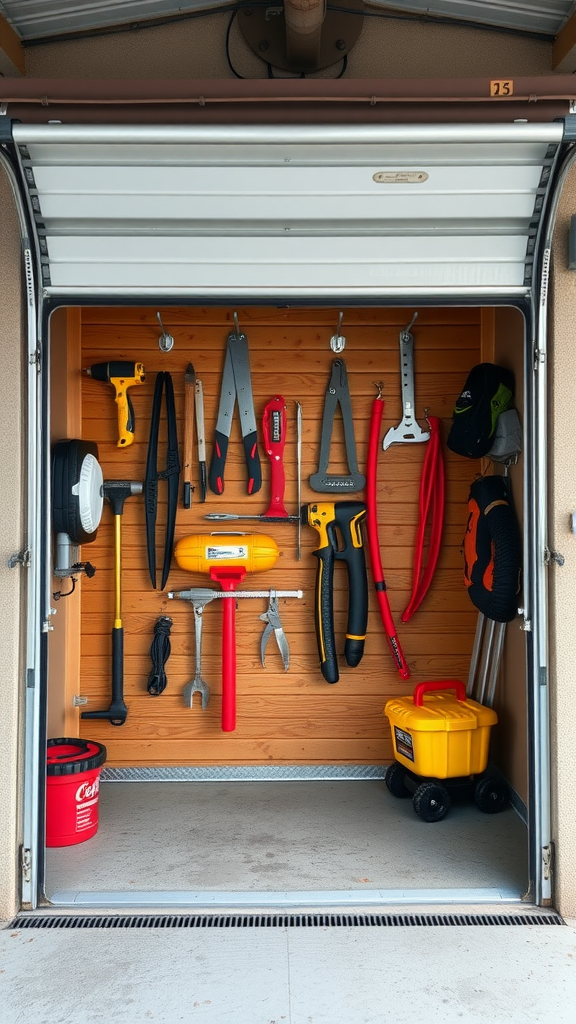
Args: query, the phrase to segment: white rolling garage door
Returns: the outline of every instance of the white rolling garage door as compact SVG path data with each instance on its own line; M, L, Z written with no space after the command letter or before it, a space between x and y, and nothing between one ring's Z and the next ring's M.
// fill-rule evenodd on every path
M45 295L70 299L144 297L204 300L245 299L372 300L389 296L520 298L530 291L532 259L540 215L555 156L563 134L563 124L359 126L182 126L157 127L13 125L39 235Z

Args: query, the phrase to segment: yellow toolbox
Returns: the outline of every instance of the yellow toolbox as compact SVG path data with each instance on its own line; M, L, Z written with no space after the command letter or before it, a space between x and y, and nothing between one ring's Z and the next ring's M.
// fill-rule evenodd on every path
M488 760L490 729L498 720L494 710L467 698L464 685L461 681L448 680L420 683L415 687L413 696L391 699L386 703L384 711L390 722L396 760L415 775L438 779L447 779L479 774L485 771ZM449 691L456 690L456 696Z

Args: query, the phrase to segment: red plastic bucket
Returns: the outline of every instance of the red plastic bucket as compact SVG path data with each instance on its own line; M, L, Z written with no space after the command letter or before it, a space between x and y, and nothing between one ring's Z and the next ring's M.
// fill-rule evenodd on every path
M98 742L76 738L56 738L47 740L46 844L48 848L78 844L87 840L97 833L98 826L100 770L106 759L106 748Z

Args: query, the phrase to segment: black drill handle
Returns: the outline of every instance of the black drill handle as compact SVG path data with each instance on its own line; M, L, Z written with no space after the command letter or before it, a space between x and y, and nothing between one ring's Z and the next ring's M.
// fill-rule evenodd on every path
M357 667L363 657L368 618L368 585L365 552L363 544L362 525L366 517L366 507L363 503L354 501L344 501L335 504L335 525L340 532L343 542L343 549L336 552L335 557L346 562L349 587L348 615L344 653L348 666Z
M222 494L224 490L224 471L229 439L227 436L216 429L214 437L214 443L209 472L209 485L212 492L218 494Z
M123 698L124 631L122 627L114 627L112 631L112 698L110 706L107 710L82 712L81 719L108 719L113 726L120 726L124 724L127 716L128 710Z
M126 433L134 435L135 431L135 415L132 401L127 389L126 387L125 394L126 402L127 406L126 423L125 427Z
M247 493L252 494L259 491L262 483L261 470L261 465L258 451L257 440L257 432L255 430L243 438L243 443L248 474Z
M313 552L318 561L316 580L315 621L316 634L322 674L326 681L330 683L336 683L339 678L338 664L336 655L334 629L333 600L333 582L335 557L333 546L329 545Z

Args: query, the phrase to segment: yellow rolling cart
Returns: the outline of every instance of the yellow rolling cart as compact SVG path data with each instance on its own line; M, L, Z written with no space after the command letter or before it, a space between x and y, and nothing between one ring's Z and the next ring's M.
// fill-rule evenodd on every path
M412 697L393 698L387 702L384 711L390 722L396 760L386 772L386 785L395 797L405 797L412 793L414 810L422 820L429 822L440 821L447 813L451 803L449 790L472 790L474 799L481 812L490 813L500 811L508 803L509 795L505 782L497 775L486 772L491 728L498 720L494 710L466 697L465 685L457 679L418 683Z

